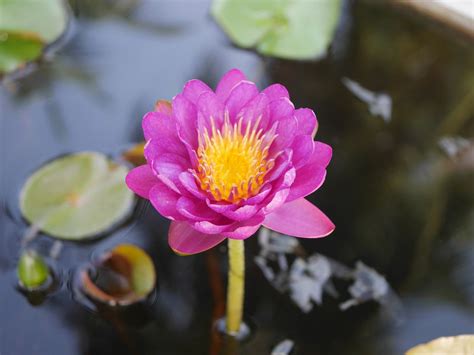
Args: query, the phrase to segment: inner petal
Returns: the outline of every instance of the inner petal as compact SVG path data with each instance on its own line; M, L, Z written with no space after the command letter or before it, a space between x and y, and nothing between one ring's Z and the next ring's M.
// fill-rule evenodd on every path
M275 165L273 159L268 159L269 148L276 136L274 128L266 132L258 128L261 117L255 120L253 124L247 124L244 130L241 117L236 123L231 124L227 114L223 123L219 129L211 116L211 132L205 128L199 133L198 162L198 167L196 175L202 189L208 192L218 201L226 201L234 203L253 196L258 193L263 184L266 173Z

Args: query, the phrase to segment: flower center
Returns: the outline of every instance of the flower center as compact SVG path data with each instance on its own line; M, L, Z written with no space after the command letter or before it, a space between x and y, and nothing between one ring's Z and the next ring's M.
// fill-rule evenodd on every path
M274 166L274 159L268 159L269 148L276 136L273 129L263 134L263 129L257 130L261 118L258 118L253 125L248 124L242 133L242 118L232 125L227 116L220 130L216 128L214 121L211 116L211 133L205 129L199 136L199 147L197 152L199 165L197 171L197 177L203 190L207 191L218 201L237 202L257 194L264 181L265 174Z

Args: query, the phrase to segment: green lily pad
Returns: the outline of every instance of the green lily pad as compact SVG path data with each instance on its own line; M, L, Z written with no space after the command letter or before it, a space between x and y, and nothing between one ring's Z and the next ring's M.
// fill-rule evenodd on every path
M34 251L28 250L21 255L17 269L17 274L20 281L21 285L27 289L33 289L37 288L42 285L46 282L49 276L49 268L41 256Z
M68 20L68 12L64 0L0 0L0 74L11 72L20 68L28 62L36 59L40 57L45 47L60 37L64 32L67 26Z
M334 35L339 19L341 11L341 0L214 0L211 9L212 15L235 44L247 48L254 48L262 54L289 59L313 59L325 55Z
M135 199L134 195L125 185L125 177L128 171L127 167L114 163L103 154L95 152L81 152L59 158L43 166L28 178L21 191L20 198L20 208L24 217L32 224L37 225L44 232L56 238L72 240L79 240L93 237L106 232L128 217L133 210Z

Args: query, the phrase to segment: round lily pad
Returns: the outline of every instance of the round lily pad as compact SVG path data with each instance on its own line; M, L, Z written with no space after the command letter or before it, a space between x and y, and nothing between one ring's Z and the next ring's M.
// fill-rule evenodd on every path
M134 195L125 185L125 177L129 168L113 162L103 154L95 152L81 152L56 159L43 166L27 179L20 193L20 208L27 221L38 226L40 230L56 238L72 240L80 240L97 236L108 231L128 217L133 210L135 199Z
M341 0L318 1L298 0L214 0L211 11L214 18L236 45L248 48L254 48L262 54L289 59L313 59L323 56L326 52L335 32L341 12Z

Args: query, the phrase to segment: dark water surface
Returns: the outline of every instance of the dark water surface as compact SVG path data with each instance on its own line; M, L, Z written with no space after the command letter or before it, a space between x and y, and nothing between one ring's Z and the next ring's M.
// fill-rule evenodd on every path
M472 148L458 158L451 160L438 144L442 137L474 138L474 50L472 44L428 22L391 6L362 2L349 2L330 57L314 63L293 62L262 58L251 52L233 48L207 14L207 1L147 1L128 8L127 1L76 1L72 5L77 17L72 28L71 38L53 62L43 64L32 75L11 84L0 92L2 157L0 223L0 355L145 354L269 354L272 347L286 337L296 341L296 354L401 354L410 347L440 336L474 333L474 158ZM198 256L178 257L169 250L166 240L167 222L145 203L139 205L133 221L108 237L92 243L65 243L57 263L64 281L60 289L39 306L33 306L16 290L14 274L20 248L20 240L27 227L18 212L17 193L24 180L39 164L63 153L92 149L116 156L131 143L142 140L140 120L158 98L172 98L189 78L200 78L213 86L221 75L233 66L241 69L261 86L279 81L288 87L295 105L314 108L320 121L318 139L333 145L334 155L325 184L312 198L338 227L330 238L302 242L307 252L317 251L351 266L359 259L384 274L401 299L404 312L393 319L377 303L368 303L341 313L335 300L325 296L323 305L304 315L289 299L272 288L252 260L258 249L257 238L247 240L247 283L246 312L257 328L249 342L238 346L222 342L212 331L213 316L219 315L226 270L225 246ZM99 252L123 241L142 245L154 259L158 274L159 289L154 304L130 312L134 322L105 311L101 317L73 299L70 284L74 270ZM343 85L342 78L349 78L371 90L388 94L394 102L390 122L369 113L368 107ZM35 247L46 252L54 241L44 235L34 241Z

